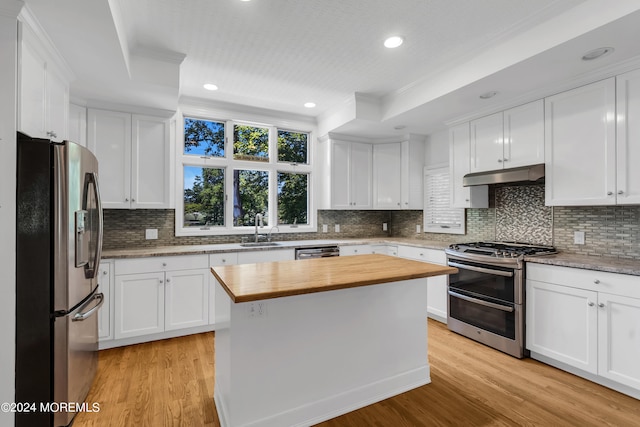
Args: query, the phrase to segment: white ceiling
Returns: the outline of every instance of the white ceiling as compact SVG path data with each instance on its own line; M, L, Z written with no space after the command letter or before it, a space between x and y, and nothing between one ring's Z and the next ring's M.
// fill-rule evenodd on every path
M443 128L447 122L527 101L578 82L608 73L612 65L640 57L640 2L631 0L396 0L106 0L24 0L77 76L70 89L73 99L90 104L97 101L175 110L179 100L205 102L219 107L229 103L270 110L272 114L316 118L321 135L329 131L372 138L383 138L407 132L427 134ZM611 45L617 50L610 56L588 63L579 59L587 49ZM405 37L405 43L393 51L382 47L383 40L394 33ZM478 94L495 89L500 94L488 102L479 100ZM201 88L205 82L215 83L220 89L212 93ZM308 100L318 104L313 110L302 107Z

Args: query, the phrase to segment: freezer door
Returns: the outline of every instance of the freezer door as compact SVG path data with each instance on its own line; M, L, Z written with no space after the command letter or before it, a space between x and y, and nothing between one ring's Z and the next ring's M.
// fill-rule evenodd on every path
M91 386L97 370L98 352L98 321L97 311L102 304L104 296L96 290L78 308L65 316L55 318L54 327L54 402L75 402L80 403L84 402ZM64 411L54 413L54 426L68 426L76 414Z
M54 228L55 232L54 243L54 312L63 313L75 309L97 286L96 274L99 266L102 246L102 210L98 185L98 162L94 155L87 149L71 142L65 141L63 145L54 146Z

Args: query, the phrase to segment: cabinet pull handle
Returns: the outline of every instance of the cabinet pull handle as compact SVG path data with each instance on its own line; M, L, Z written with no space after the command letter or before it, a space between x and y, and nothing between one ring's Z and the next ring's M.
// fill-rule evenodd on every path
M171 281L170 278L167 278L166 281L168 283Z
M598 303L598 307L603 308L605 307L605 304L603 303Z
M592 307L596 304L593 302L589 301L588 304L588 306Z
M609 196L614 194L612 193L614 192L609 191L608 193L607 191L607 195L609 195Z
M596 284L600 284L600 280L597 279L592 283Z
M625 193L623 192L625 191L621 190L619 192L618 190L618 195L621 195Z
M125 198L125 202L129 202L129 199L127 198Z
M498 159L498 162L501 163L504 161L502 159Z
M221 259L222 263L226 263L226 259L222 259L222 261Z
M164 267L168 266L167 265L166 262L163 262L162 265Z
M132 198L131 201L133 202L137 201L136 200Z
M163 279L159 279L159 283L162 284L163 283Z

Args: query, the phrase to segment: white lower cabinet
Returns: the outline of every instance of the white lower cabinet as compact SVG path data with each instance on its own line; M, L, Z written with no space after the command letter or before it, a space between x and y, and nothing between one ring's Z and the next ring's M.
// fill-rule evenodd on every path
M271 262L291 260L295 259L295 249L278 249L276 250L250 251L237 253L237 264L243 264L265 262Z
M115 339L128 338L205 325L209 324L209 257L205 255L158 257L116 260L115 265Z
M98 275L98 292L102 293L104 297L104 301L98 312L98 335L99 341L103 341L113 339L113 331L112 320L113 318L112 311L113 303L112 305L111 300L113 281L111 280L113 276L111 272L112 267L112 263L101 260Z
M447 292L448 282L448 276L436 276L427 278L427 312L428 316L443 323L447 323L447 306L448 296ZM421 248L417 247L403 246L398 246L398 256L405 258L442 265L446 265L446 253L442 250Z
M238 264L238 253L221 253L217 254L209 254L209 263L210 267L230 265L234 265ZM209 324L215 324L215 288L217 284L217 280L213 274L209 274Z
M340 246L339 248L340 256L360 255L365 254L373 254L373 246L366 244L364 245L356 245Z
M640 298L640 277L634 276L556 266L529 264L527 266L527 328L526 345L532 357L557 366L635 397L640 397Z

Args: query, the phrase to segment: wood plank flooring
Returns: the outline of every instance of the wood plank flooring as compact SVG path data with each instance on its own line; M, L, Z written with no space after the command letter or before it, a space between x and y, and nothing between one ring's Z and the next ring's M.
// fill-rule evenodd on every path
M640 426L640 401L530 359L518 360L453 333L442 324L429 320L429 353L432 380L430 384L320 424L325 427L491 426ZM213 402L214 366L213 356L214 334L208 333L101 351L97 377L86 401L100 403L100 412L78 414L74 427L115 426L177 426L193 427L220 426Z

